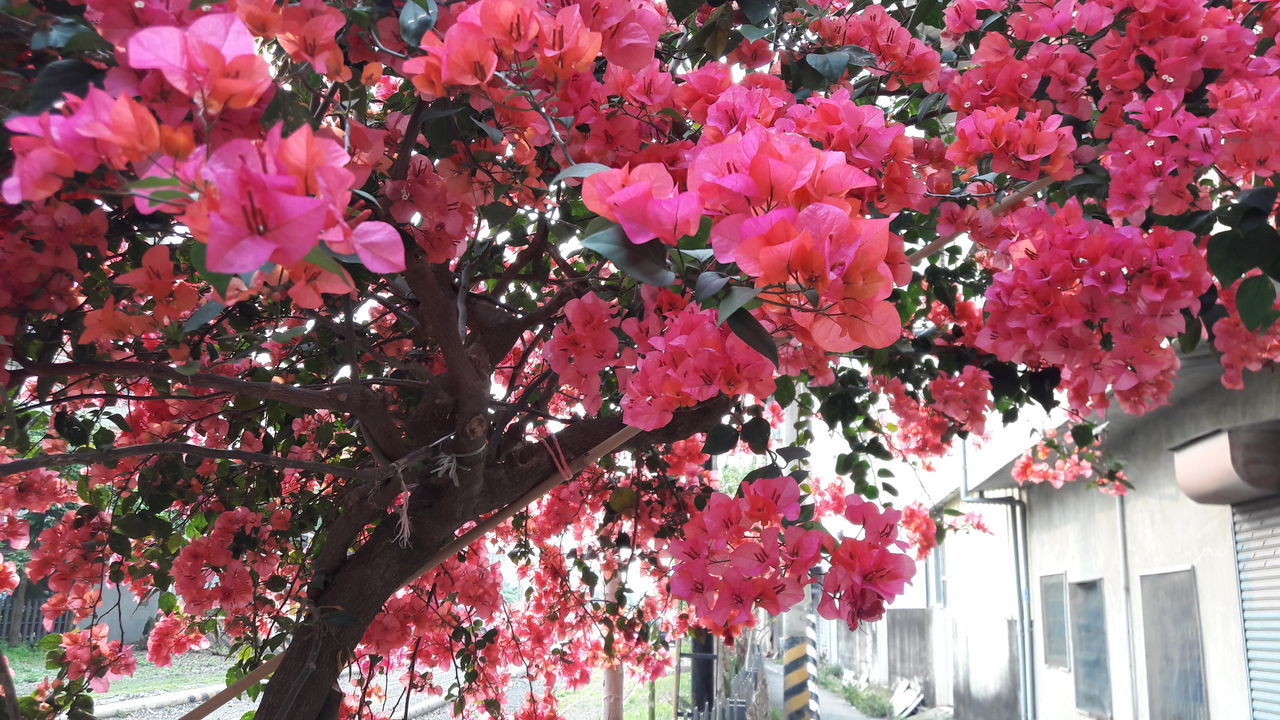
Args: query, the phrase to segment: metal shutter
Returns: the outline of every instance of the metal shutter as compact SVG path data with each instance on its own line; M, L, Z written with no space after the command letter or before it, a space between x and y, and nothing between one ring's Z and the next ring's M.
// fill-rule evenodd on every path
M1252 712L1251 720L1280 720L1280 496L1233 506L1236 554L1246 650Z

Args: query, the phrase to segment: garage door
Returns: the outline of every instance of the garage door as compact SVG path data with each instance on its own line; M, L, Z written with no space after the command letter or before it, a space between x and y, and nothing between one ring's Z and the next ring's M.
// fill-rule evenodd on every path
M1253 720L1280 720L1280 497L1263 500L1234 506L1235 539L1242 609Z

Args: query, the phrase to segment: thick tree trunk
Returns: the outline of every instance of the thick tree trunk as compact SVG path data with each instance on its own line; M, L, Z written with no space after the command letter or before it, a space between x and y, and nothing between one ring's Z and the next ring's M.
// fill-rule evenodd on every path
M0 720L20 720L21 716L17 702L17 693L13 677L7 656L0 649L0 687L3 691L4 696L0 705Z
M385 603L414 573L421 561L450 542L459 523L456 509L436 502L426 502L412 514L416 518L408 547L403 547L395 541L395 518L385 519L365 544L342 564L328 585L312 599L316 607L313 618L297 631L267 687L255 716L255 720L320 720L330 692L370 623Z
M21 623L26 604L26 600L30 583L24 572L20 571L18 575L19 583L11 599L11 620L6 641L9 647L15 647L23 644L26 639L22 636Z
M531 443L458 486L432 477L414 491L409 510L412 527L408 547L397 542L397 519L387 516L360 548L341 562L324 588L310 595L314 608L312 619L297 630L263 696L254 720L319 720L329 692L370 623L391 595L417 575L426 560L455 540L458 527L514 503L558 470L544 446ZM561 452L575 463L593 462L629 443L637 447L683 439L706 428L711 420L727 412L732 400L721 396L698 406L677 411L672 422L660 431L628 436L604 448L624 427L617 418L583 422L558 434Z

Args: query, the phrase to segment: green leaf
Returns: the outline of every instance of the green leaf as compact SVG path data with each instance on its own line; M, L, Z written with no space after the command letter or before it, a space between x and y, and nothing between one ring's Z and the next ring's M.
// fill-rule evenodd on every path
M341 276L347 275L336 258L329 252L325 246L321 244L317 244L304 256L303 260L334 274Z
M930 94L921 100L918 109L917 116L917 120L924 118L936 107L948 97L947 93L943 91L939 91Z
M1274 308L1276 293L1275 287L1271 279L1265 276L1255 276L1245 279L1239 286L1236 296L1237 306L1241 320L1248 329L1254 332L1261 332L1269 328L1280 315Z
M44 636L40 639L37 646L39 650L48 651L53 651L61 649L62 635L58 633L51 633Z
M1184 309L1182 312L1185 324L1183 333L1179 334L1178 338L1179 348L1182 353L1187 354L1191 353L1199 345L1203 331L1201 319Z
M697 11L703 4L703 0L668 0L667 7L674 19L678 22L682 22Z
M1046 410L1050 410L1057 406L1058 402L1054 396L1054 392L1061 379L1061 370L1055 367L1049 367L1027 373L1028 394Z
M1085 423L1076 425L1070 430L1070 434L1073 441L1078 448L1084 448L1092 445L1095 439L1094 428L1092 424Z
M283 344L302 336L308 331L306 325L299 325L285 330L273 333L270 337L271 341Z
M1238 197L1239 204L1257 211L1266 216L1270 215L1276 204L1278 189L1274 187L1265 186L1248 189L1241 192Z
M767 452L772 429L768 422L761 417L754 417L747 421L743 426L740 433L742 440L746 442L752 451L758 454Z
M805 58L806 63L817 71L830 83L838 82L842 78L852 59L851 54L841 51L826 53L810 53Z
M223 303L212 301L203 305L191 314L183 323L183 332L190 333L202 327L220 315L226 306Z
M482 130L492 143L502 143L504 136L502 131L492 125L479 120L478 118L472 117L472 122Z
M99 83L105 75L105 71L87 62L76 59L64 59L52 62L42 68L33 83L29 99L24 111L29 114L37 114L52 107L63 98L64 93L70 93L82 97L87 93L90 86Z
M122 516L118 516L113 520L113 524L118 531L126 537L134 539L148 538L151 534L150 523L147 517L136 513L131 513Z
M756 297L759 293L759 289L740 286L736 286L729 289L725 296L721 301L718 308L718 324L723 324L733 315L739 311L745 305Z
M697 278L695 282L694 293L695 299L701 302L715 295L728 284L729 279L717 272L713 271L704 271Z
M750 23L758 25L768 19L776 5L776 0L738 0L738 6Z
M158 597L157 604L159 609L166 614L170 614L176 611L178 606L178 599L176 595L170 592L163 592Z
M407 0L399 15L399 23L401 35L405 42L412 48L418 48L424 35L435 27L438 16L438 7L435 0Z
M776 386L773 398L778 404L784 408L790 406L795 399L796 395L796 383L794 379L786 376L782 376L776 379Z
M755 469L743 476L741 483L748 483L765 478L773 478L782 476L782 471L776 464L770 464Z
M748 41L755 41L768 36L773 33L773 28L764 28L749 24L740 26L739 31Z
M778 456L788 463L807 458L810 456L810 451L803 447L797 446L788 446L780 448L775 451Z
M110 50L112 46L90 27L78 18L65 18L60 18L51 26L32 35L31 46L33 50L51 48L77 52L96 50Z
M581 242L584 247L599 254L611 262L628 275L644 283L665 288L675 282L676 275L667 268L665 246L656 240L637 245L628 239L619 225L611 225L585 238Z
M635 489L628 487L619 487L612 492L607 502L609 508L616 512L621 513L636 507L639 501L639 495Z
M500 202L493 202L481 206L477 209L491 229L504 225L513 218L517 214L518 210L516 206Z
M1212 272L1223 286L1229 285L1257 264L1249 258L1250 251L1243 234L1236 230L1228 230L1211 236L1207 242L1206 259Z
M567 179L580 178L585 178L591 175L611 169L609 166L599 163L589 162L575 164L563 169L553 177L550 183L556 183Z
M141 189L172 187L180 184L180 180L176 177L172 176L150 176L138 180L128 185L129 188L134 190Z
M736 447L739 439L739 432L734 428L726 424L721 424L712 428L707 433L702 452L709 455L716 455L731 451Z
M772 363L775 367L779 365L779 358L777 348L772 337L759 321L746 310L739 309L728 318L727 323L732 332L742 340L750 347L758 352Z

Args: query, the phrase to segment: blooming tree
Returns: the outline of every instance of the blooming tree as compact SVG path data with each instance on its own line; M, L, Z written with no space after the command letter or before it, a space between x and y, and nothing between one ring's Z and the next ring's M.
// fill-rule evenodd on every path
M643 675L663 672L670 638L696 625L733 638L759 609L779 613L820 582L819 613L855 624L876 619L914 573L908 545L926 553L939 527L924 508L894 509L894 487L869 471L875 458L926 458L1029 403L1065 404L1081 420L1113 403L1138 413L1166 402L1180 357L1207 337L1221 357L1228 387L1280 355L1275 173L1280 167L1280 15L1275 3L1238 0L882 0L713 0L300 0L16 0L0 14L1 100L8 111L0 220L0 383L4 388L0 531L12 548L31 542L30 517L51 515L21 572L48 585L47 619L70 613L83 627L44 641L60 670L19 706L29 718L87 711L92 691L133 670L134 656L100 625L124 592L159 600L146 655L160 665L218 632L238 646L236 675L270 663L258 720L388 717L415 693L450 693L458 713L556 718L555 683L584 683L592 665L622 662ZM845 485L809 477L803 443L828 426L849 441L834 464ZM707 461L740 445L763 459L738 487L721 487ZM515 707L502 700L517 668L539 689ZM838 513L857 531L833 538L820 521ZM500 563L510 563L525 586L504 589ZM791 446L770 431L797 417Z

